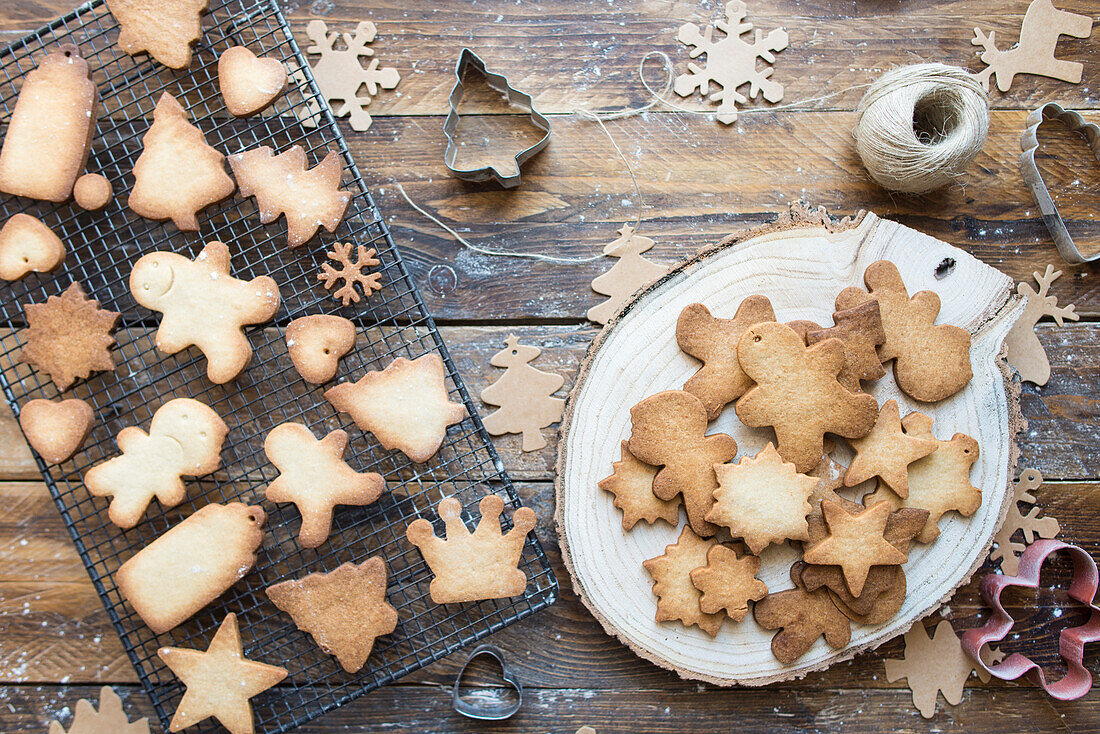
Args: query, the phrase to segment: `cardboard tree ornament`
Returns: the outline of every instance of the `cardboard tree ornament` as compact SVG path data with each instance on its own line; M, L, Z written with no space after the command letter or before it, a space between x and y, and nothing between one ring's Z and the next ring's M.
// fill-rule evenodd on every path
M500 408L483 419L484 426L492 436L518 432L523 435L522 448L524 452L534 451L547 446L540 430L561 420L565 400L551 396L565 383L561 375L541 371L529 365L542 351L537 347L519 344L518 338L513 334L506 339L506 348L494 354L489 363L496 367L505 368L507 372L481 392L481 399L486 403Z
M979 59L989 66L976 76L987 87L992 76L996 76L997 87L1002 92L1008 92L1016 74L1028 74L1044 76L1072 83L1080 83L1084 64L1055 58L1056 47L1060 34L1087 39L1092 33L1092 18L1055 8L1050 0L1033 0L1025 13L1017 44L1005 50L997 49L994 30L986 35L979 27L974 29L975 36L970 43L984 48Z
M1051 539L1057 536L1061 529L1058 519L1051 517L1039 517L1043 510L1037 506L1037 501L1033 492L1043 484L1043 476L1035 469L1024 469L1014 487L1014 501L1010 503L1004 523L994 537L994 547L990 553L990 560L995 562L1000 560L1000 567L1003 574L1015 576L1019 571L1020 554L1037 538ZM1019 503L1024 503L1031 506L1026 514L1020 512ZM1013 537L1017 531L1022 531L1023 542L1015 541Z
M102 687L100 694L98 711L87 699L81 699L76 703L74 719L67 733L68 734L149 734L148 719L144 718L130 722L127 718L120 699L111 687ZM49 734L65 734L66 730L59 721L54 720L49 724Z
M1028 283L1022 282L1017 285L1017 292L1026 299L1025 311L1006 337L1007 360L1019 372L1021 379L1041 386L1046 384L1050 375L1050 365L1045 350L1034 331L1035 324L1045 316L1052 316L1059 326L1064 326L1064 319L1077 321L1080 317L1076 314L1074 305L1059 307L1057 298L1048 294L1052 282L1062 275L1061 271L1056 271L1049 264L1041 276L1037 271L1032 274L1040 286L1038 292Z
M638 235L632 225L625 225L618 231L620 237L604 246L603 255L619 259L610 269L593 280L591 284L592 290L599 294L609 296L606 300L588 310L587 319L604 325L637 290L667 273L668 268L648 260L641 255L653 247L655 243L652 239Z

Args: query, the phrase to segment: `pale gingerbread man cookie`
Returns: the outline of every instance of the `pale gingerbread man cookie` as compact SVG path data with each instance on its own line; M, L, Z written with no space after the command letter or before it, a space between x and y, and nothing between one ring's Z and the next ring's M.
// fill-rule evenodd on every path
M294 502L303 517L298 539L303 547L315 548L321 545L329 535L334 507L338 505L368 505L377 500L385 490L385 482L378 473L356 473L343 459L347 443L347 433L337 428L318 441L309 429L299 423L284 423L273 429L265 438L264 447L266 455L281 474L266 490L266 499L275 502Z
M236 378L250 362L252 348L243 330L244 325L264 323L274 316L280 305L279 291L274 279L262 275L247 282L229 276L229 250L225 244L212 240L193 261L171 252L154 252L137 260L130 277L130 289L139 305L164 314L156 335L156 346L162 353L173 354L193 345L198 347L207 358L207 374L211 381L220 384Z
M201 476L215 471L220 465L220 450L229 429L213 409L193 398L177 398L164 403L153 416L148 434L136 427L126 427L117 435L117 442L122 454L92 467L83 477L90 495L112 497L108 514L111 521L121 528L128 529L137 524L155 496L164 507L176 507L184 498L187 490L181 476Z
M338 411L350 414L357 426L372 433L383 447L389 450L400 450L416 463L427 462L441 447L448 427L462 421L467 415L465 405L450 401L446 386L444 364L438 354L432 353L411 361L400 356L384 370L368 372L355 383L340 383L324 392L325 397Z

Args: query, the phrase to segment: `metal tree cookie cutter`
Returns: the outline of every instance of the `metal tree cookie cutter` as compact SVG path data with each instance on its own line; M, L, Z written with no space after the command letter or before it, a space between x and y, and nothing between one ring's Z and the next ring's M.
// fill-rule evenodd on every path
M522 704L523 692L521 681L508 670L503 651L491 644L481 644L472 651L456 677L453 687L452 698L454 710L469 718L486 721L495 721L508 719L518 711ZM514 704L496 705L489 703L468 701L460 696L460 684L467 669L473 660L482 655L488 655L496 659L501 667L501 678L516 691L516 700Z
M1026 122L1027 126L1021 140L1022 154L1020 158L1021 172L1039 207L1045 224L1053 239L1060 254L1067 262L1075 264L1094 261L1100 258L1100 249L1094 254L1086 257L1077 247L1069 233L1034 158L1039 145L1037 136L1040 125L1046 120L1057 120L1063 123L1070 131L1082 133L1100 163L1100 126L1088 122L1077 112L1065 109L1057 103L1047 103L1029 114Z
M456 65L456 83L449 97L449 111L443 129L448 141L445 157L445 164L452 174L461 179L476 182L493 180L505 188L512 188L519 185L521 179L520 168L524 163L548 145L550 136L550 122L545 116L535 110L531 96L512 87L505 76L488 71L483 60L468 48L464 48ZM460 117L458 107L464 93L464 82L466 74L473 69L481 73L490 87L506 96L510 104L528 111L531 123L545 132L539 141L515 154L513 167L499 168L494 165L477 168L455 168L455 163L459 150L455 137Z
M980 585L980 592L986 604L992 608L993 616L983 627L964 631L961 643L967 653L982 670L1001 680L1015 680L1026 675L1049 695L1060 700L1073 700L1086 695L1092 686L1092 676L1083 663L1084 647L1086 643L1100 641L1100 610L1095 599L1100 582L1096 561L1084 549L1056 540L1039 539L1021 554L1017 576L991 574L984 577ZM1012 586L1038 589L1041 566L1049 556L1057 551L1066 551L1072 556L1073 576L1068 592L1070 597L1086 605L1090 611L1089 619L1082 625L1061 630L1059 636L1059 652L1067 667L1066 676L1049 684L1041 667L1029 658L1019 653L1013 653L1000 664L988 665L978 655L984 645L1005 639L1013 629L1014 621L1002 604L1000 597L1005 588Z

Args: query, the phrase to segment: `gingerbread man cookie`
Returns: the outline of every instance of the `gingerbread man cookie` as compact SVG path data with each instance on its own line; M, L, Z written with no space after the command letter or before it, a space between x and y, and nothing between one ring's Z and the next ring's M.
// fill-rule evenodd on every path
M378 499L385 490L385 481L378 473L356 473L343 459L347 444L347 433L337 428L318 441L307 427L298 423L284 423L273 429L265 438L264 449L267 456L280 472L280 476L267 487L266 499L276 503L294 502L303 517L298 539L303 547L314 548L320 546L328 537L335 505L369 505Z
M154 252L137 260L130 277L130 288L138 304L164 314L155 339L157 348L167 354L173 354L193 345L198 347L208 359L207 373L210 380L219 384L232 380L244 370L251 358L252 348L243 331L243 326L266 322L274 316L280 305L279 290L274 280L266 276L260 276L250 281L239 280L229 275L229 251L224 243L213 241L208 243L194 261L171 252Z
M136 427L126 427L117 435L117 442L122 454L92 467L84 476L85 485L92 496L108 496L112 498L108 514L112 522L124 529L133 528L144 514L154 496L166 507L178 505L187 493L181 476L199 476L211 473L219 467L222 443L228 432L227 426L213 409L194 399L178 398L164 403L153 416L148 434Z
M869 395L849 391L838 382L837 376L845 364L844 348L839 340L828 339L809 348L792 328L781 323L762 323L749 328L738 342L738 356L742 369L756 383L735 404L736 413L743 423L752 427L772 426L776 432L778 453L804 474L818 463L824 452L824 434L828 432L848 438L861 438L873 428L878 412L877 402Z
M934 323L940 310L940 297L932 291L921 291L910 297L898 270L892 262L882 260L869 265L863 276L869 291L853 287L845 289L838 295L836 305L839 310L851 309L874 300L879 304L885 340L878 348L878 355L882 363L895 359L894 372L898 386L909 396L924 402L935 402L951 396L963 388L972 378L972 370L969 353L971 338L967 330L951 325L938 325Z
M724 434L705 435L708 421L706 409L697 397L684 391L672 390L659 393L644 400L631 409L632 431L628 444L629 452L645 463L662 467L654 479L652 493L662 500L670 500L682 493L691 528L699 535L705 537L713 536L719 528L705 519L714 504L713 494L718 487L715 465L722 464L736 456L737 445L733 438Z
M717 418L725 405L741 396L753 383L740 367L737 357L737 344L740 337L748 327L761 322L775 321L775 315L770 302L765 296L753 295L741 302L733 318L725 319L713 317L705 305L697 303L685 307L678 318L676 336L681 350L703 362L703 366L685 384L683 389L699 398L706 408L709 420Z

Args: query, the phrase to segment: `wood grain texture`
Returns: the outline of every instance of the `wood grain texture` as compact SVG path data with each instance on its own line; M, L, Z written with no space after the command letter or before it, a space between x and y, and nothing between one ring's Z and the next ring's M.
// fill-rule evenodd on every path
M1060 39L1057 56L1086 64L1081 85L1021 76L1007 95L994 92L990 142L961 186L920 199L892 198L868 181L854 154L850 133L861 88L819 102L820 110L745 114L733 128L703 117L661 112L607 124L639 175L641 201L607 139L593 125L556 113L552 146L526 167L523 187L509 194L456 181L443 168L442 118L458 51L467 44L536 98L540 110L563 114L575 108L614 109L648 102L636 64L652 48L669 54L679 73L687 67L687 50L673 38L682 22L706 24L720 16L722 0L493 0L444 4L410 0L279 0L300 42L309 19L321 17L335 30L349 30L362 18L379 25L374 51L403 75L398 89L381 94L370 107L375 127L361 135L340 123L433 315L448 325L443 333L473 394L498 377L487 358L510 331L544 349L535 366L565 375L567 390L595 330L584 322L585 310L601 300L588 285L611 261L568 267L484 257L463 251L395 194L394 180L470 238L489 247L576 256L592 255L640 210L654 260L669 265L737 230L768 221L800 196L842 215L866 207L967 250L1019 281L1059 259L1015 166L1025 112L1050 99L1100 115L1100 65L1094 60L1096 40ZM963 704L927 722L918 717L902 684L886 683L880 658L901 656L901 640L805 680L757 691L719 691L685 682L645 662L604 634L564 582L560 603L494 636L529 689L524 710L492 732L572 732L584 724L606 732L726 731L734 720L742 730L946 731L1095 730L1100 719L1100 693L1071 703L1054 702L1029 687L977 686L967 689ZM44 487L10 412L0 410L0 542L0 702L0 731L44 731L47 721L98 690L78 683L119 682L130 715L152 714ZM789 103L868 82L895 65L934 60L981 69L969 40L974 26L995 30L1001 47L1013 44L1028 0L780 0L764 4L749 0L749 20L765 31L785 24L792 46L777 56L776 71ZM1022 465L1035 466L1051 478L1100 478L1099 326L1086 322L1060 330L1041 324L1038 331L1055 368L1045 388L1024 385L1021 402L1031 426L1021 437ZM376 731L485 732L486 727L453 714L446 689L466 656L462 652L308 725L301 732ZM1071 137L1043 127L1040 165L1074 234L1086 249L1100 241L1095 164L1084 165ZM556 429L549 428L547 449L523 455L516 435L495 439L504 461L524 497L540 516L539 533L561 579L566 579L550 523ZM1100 483L1050 484L1039 491L1039 502L1062 522L1064 536L1100 553ZM1055 659L1045 638L1068 618L1052 616L1066 596L1059 590L1012 601L1022 625L1021 650ZM0 43L10 42L77 5L80 0L14 0L0 4ZM1086 319L1100 316L1095 267L1061 267L1067 273L1053 288L1063 304L1075 302ZM485 112L483 131L522 134L488 96L474 96L463 112ZM957 628L979 623L980 602L971 583L948 606ZM1057 6L1100 19L1092 0L1056 0ZM1050 575L1057 589L1065 589L1065 568ZM661 70L652 63L645 77L660 86ZM449 275L437 265L454 269L458 288L448 289ZM677 101L695 109L708 106L697 98ZM1090 650L1085 662L1098 673L1097 653Z
M1017 731L1094 731L1100 697L1096 694L1077 702L1055 702L1030 689L1018 690L967 688L961 705L940 714L930 723L899 703L908 692L872 690L811 690L774 688L724 692L710 690L670 691L666 689L605 691L580 688L526 691L524 707L509 721L488 723L465 719L450 708L450 691L433 686L391 686L376 691L293 731L297 734L334 734L338 732L379 732L397 729L417 732L479 734L489 731L505 734L569 734L588 724L600 734L662 734L728 731L733 720L739 733L770 734L779 730L851 732L857 734L936 732ZM44 731L46 723L55 716L71 717L71 708L79 697L98 698L98 689L86 686L68 686L46 689L23 686L2 686L0 696L12 706L0 708L0 725L7 731ZM127 687L119 691L129 717L152 716L152 706L138 688ZM498 694L485 691L484 696L493 701Z
M518 4L511 0L483 0L475 4L440 5L386 0L366 7L354 0L315 2L284 0L280 4L287 13L299 44L308 45L303 26L312 18L322 17L332 30L351 30L361 18L375 22L379 35L372 47L384 62L396 66L403 78L395 93L384 94L371 104L371 115L446 114L455 60L464 45L476 50L494 71L504 70L514 85L532 94L540 110L560 113L584 104L596 108L636 106L649 98L638 81L637 66L645 52L656 49L669 54L679 74L687 68L688 48L675 40L678 27L687 22L705 25L722 18L723 1L633 0L609 4L600 0L542 0ZM790 46L777 56L774 79L786 85L786 104L869 82L894 65L932 59L980 71L976 48L969 43L976 25L995 32L1002 49L1016 41L1027 1L1016 0L1004 6L986 0L895 2L781 0L769 3L749 3L747 20L765 31L784 26L790 34ZM1086 63L1083 81L1079 86L1036 77L1020 77L1008 94L993 93L996 107L1027 108L1055 96L1070 107L1094 107L1100 104L1100 68L1088 63L1088 40L1065 38L1059 42L1059 58ZM6 35L29 31L80 4L74 0L40 0L20 3L0 15L0 28ZM863 91L856 88L826 102L829 107L853 109ZM1059 8L1098 17L1090 0L1062 0ZM657 88L664 80L658 66L646 75ZM686 106L707 109L698 99L677 100Z

